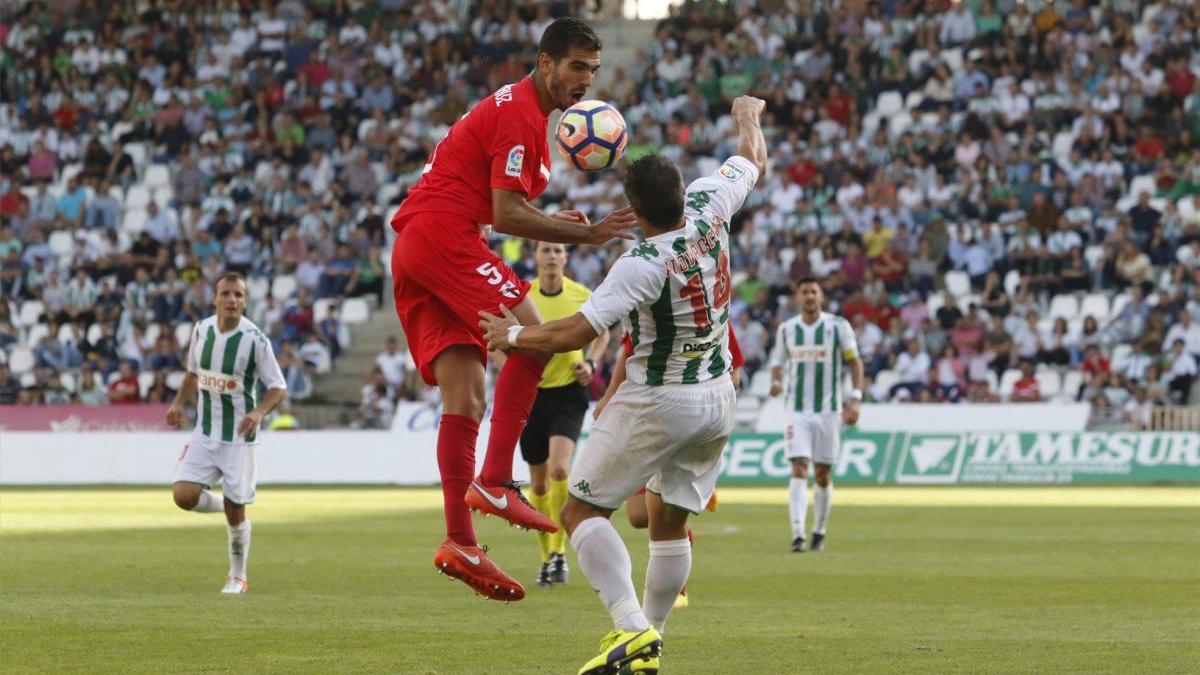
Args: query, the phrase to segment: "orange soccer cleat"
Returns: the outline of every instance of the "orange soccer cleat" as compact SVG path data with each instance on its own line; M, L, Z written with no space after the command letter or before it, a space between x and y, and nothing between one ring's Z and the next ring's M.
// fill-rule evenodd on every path
M516 601L524 598L525 592L522 585L503 571L488 558L486 548L477 546L462 546L448 538L439 545L434 557L434 563L440 573L459 580L471 587L478 594L490 599L506 601Z
M507 483L500 486L483 486L478 478L472 482L465 495L465 501L472 511L477 511L487 515L495 515L518 527L550 533L557 532L558 528L551 519L534 508L523 495L516 483Z

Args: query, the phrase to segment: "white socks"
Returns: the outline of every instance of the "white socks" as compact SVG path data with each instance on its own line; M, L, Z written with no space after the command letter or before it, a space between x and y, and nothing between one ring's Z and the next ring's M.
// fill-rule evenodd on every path
M237 525L227 525L228 531L230 568L229 576L247 579L246 570L251 538L251 521L247 518Z
M814 486L814 515L813 534L825 534L827 522L831 509L833 494L833 483L831 482L826 488L819 485Z
M661 633L668 615L689 575L692 559L692 547L690 541L685 538L680 540L649 542L650 556L646 571L643 608L646 619Z
M572 534L570 540L577 553L581 567L592 586L598 590L600 598L608 610L617 629L631 631L642 631L650 626L638 602L632 580L632 563L625 545L609 520L601 517L593 517L582 521Z
M197 500L196 504L191 510L195 512L206 513L224 512L223 498L219 497L209 490L202 489Z
M807 516L807 478L800 478L792 476L789 483L789 512L791 520L793 539L805 537L805 523Z

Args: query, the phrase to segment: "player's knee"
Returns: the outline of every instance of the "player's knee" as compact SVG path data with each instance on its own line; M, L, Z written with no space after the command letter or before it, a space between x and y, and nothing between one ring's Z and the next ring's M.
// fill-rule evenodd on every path
M568 467L565 465L554 465L550 467L550 479L554 481L562 481L567 479L568 475Z
M226 499L224 503L226 519L229 525L237 526L245 520L245 505L236 504Z
M831 471L829 467L821 467L816 467L814 479L815 483L821 487L828 487L832 481Z
M798 478L806 478L808 474L808 466L806 461L800 460L792 460L792 476Z
M191 486L177 485L173 486L173 500L177 507L184 510L193 510L197 504L199 497L199 490L190 489Z
M592 517L608 517L610 512L600 510L570 496L560 513L560 521L568 534L573 533L576 527L585 520Z

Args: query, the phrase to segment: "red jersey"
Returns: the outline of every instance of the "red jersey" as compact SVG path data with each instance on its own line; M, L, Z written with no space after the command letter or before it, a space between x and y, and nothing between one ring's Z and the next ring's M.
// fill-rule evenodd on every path
M517 83L504 86L478 103L452 127L431 153L420 180L412 188L391 223L398 233L410 217L418 213L437 212L462 216L478 224L493 223L492 189L502 189L522 193L528 201L536 198L547 186L550 175L550 160L547 132L548 115L542 112L532 78L526 77Z

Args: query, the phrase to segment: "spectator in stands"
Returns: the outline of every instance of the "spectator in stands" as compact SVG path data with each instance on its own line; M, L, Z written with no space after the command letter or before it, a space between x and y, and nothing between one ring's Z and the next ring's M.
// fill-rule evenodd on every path
M1165 372L1164 377L1168 384L1171 402L1181 405L1187 405L1190 401L1192 387L1198 372L1196 358L1187 351L1184 338L1177 338L1172 342L1170 351L1164 359Z
M406 388L406 384L413 367L411 356L407 350L400 347L399 342L395 336L389 336L386 342L385 349L375 358L375 364L380 370L389 386L396 392L403 392Z
M888 392L889 398L895 398L899 392L903 391L911 398L916 398L928 385L932 363L928 354L922 350L919 342L914 339L910 339L905 342L906 349L897 358L893 368L899 380Z
M1040 386L1035 374L1035 369L1033 364L1029 361L1022 361L1020 365L1021 377L1014 383L1012 393L1010 399L1014 402L1039 402L1042 400L1040 390Z
M141 401L140 390L137 375L129 361L122 361L118 367L116 376L108 386L108 394L109 402L115 404L134 404Z

